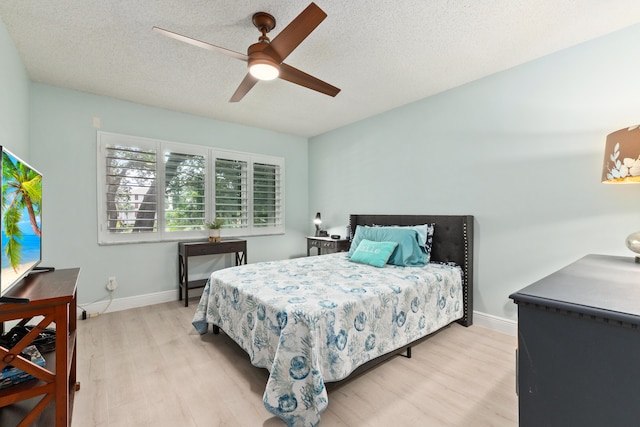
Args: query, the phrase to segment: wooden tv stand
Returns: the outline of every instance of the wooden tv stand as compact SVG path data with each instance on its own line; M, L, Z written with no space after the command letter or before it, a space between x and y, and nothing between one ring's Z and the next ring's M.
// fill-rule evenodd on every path
M29 303L19 303L0 304L0 323L10 320L38 318L37 326L10 350L0 346L0 369L9 364L33 375L35 378L0 390L0 426L27 426L31 425L65 427L71 426L74 392L80 388L76 380L76 288L79 268L36 273L27 277L13 289L9 296L29 299ZM44 369L17 355L25 347L37 336L40 330L45 328L53 322L56 326L55 352L42 354L48 362Z

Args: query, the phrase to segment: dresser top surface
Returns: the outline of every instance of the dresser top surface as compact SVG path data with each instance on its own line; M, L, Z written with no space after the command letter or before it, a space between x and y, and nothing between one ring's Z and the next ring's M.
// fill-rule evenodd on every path
M634 262L634 258L602 255L588 255L509 296L516 302L522 302L538 304L582 313L615 318L622 316L640 317L640 264Z

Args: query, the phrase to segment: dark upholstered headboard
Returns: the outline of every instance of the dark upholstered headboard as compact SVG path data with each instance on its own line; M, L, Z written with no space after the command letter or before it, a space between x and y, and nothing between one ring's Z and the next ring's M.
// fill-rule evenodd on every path
M373 214L351 214L349 225L353 237L357 225L398 225L402 226L435 223L431 261L454 262L463 268L463 277L464 317L458 322L468 327L472 324L473 302L473 231L474 216L469 215L403 215Z

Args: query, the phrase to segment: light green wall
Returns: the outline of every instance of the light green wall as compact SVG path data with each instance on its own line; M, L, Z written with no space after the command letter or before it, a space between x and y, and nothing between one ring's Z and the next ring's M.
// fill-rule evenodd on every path
M311 231L310 212L322 211L324 226L343 235L349 212L473 214L476 218L476 310L497 316L515 318L515 308L507 295L588 253L630 255L622 243L627 234L640 229L640 200L637 186L606 186L599 183L604 141L608 132L640 122L640 81L637 77L640 59L634 52L640 41L639 25L325 134L310 140L168 111L30 82L13 44L0 21L0 142L44 172L44 264L59 267L81 266L79 297L85 304L104 296L107 276L117 276L120 286L115 297L121 298L176 289L176 243L97 246L96 196L96 129L92 127L93 116L102 119L102 130L286 157L287 233L283 236L249 238L249 262L301 255L304 251L304 235ZM198 264L199 273L231 263L227 259Z
M203 118L41 84L31 83L30 147L32 164L43 172L43 265L52 265L58 268L80 266L79 300L85 304L106 295L105 285L109 276L116 276L119 286L114 297L123 298L177 289L177 243L155 243L101 246L97 245L96 130L93 126L93 117L101 118L101 130L178 142L205 145L240 151L285 157L286 235L248 238L248 262L286 258L305 253L305 235L308 229L307 139ZM231 264L231 256L195 262L196 274Z
M0 19L0 145L6 146L12 152L25 160L29 161L29 145L28 136L29 124L28 120L29 108L29 80L21 60L18 55L14 45L8 34L4 24Z
M640 56L634 53L640 43L640 25L604 37L313 138L309 142L310 212L321 211L324 223L342 235L350 213L470 214L475 216L475 309L492 315L515 319L516 308L507 295L589 253L630 255L624 244L625 235L640 229L640 186L606 186L600 182L605 137L608 133L640 122Z
M179 142L206 145L235 150L285 157L286 225L285 235L248 238L248 258L250 262L299 256L305 253L305 237L309 227L308 208L307 139L163 110L30 82L12 41L0 20L0 142L44 173L43 193L43 264L59 268L80 266L79 297L80 303L90 303L106 296L105 285L109 276L116 276L120 285L114 297L123 298L177 290L177 243L158 243L105 246L97 246L96 130L93 126L93 117L101 118L102 130ZM205 275L209 270L231 265L231 256L198 260L190 266L197 275Z

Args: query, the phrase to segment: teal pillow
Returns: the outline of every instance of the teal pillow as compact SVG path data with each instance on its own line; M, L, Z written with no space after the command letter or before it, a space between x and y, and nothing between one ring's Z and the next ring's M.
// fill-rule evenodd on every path
M427 251L424 247L423 242L418 232L414 229L406 227L379 227L357 226L348 256L352 256L359 244L364 239L379 242L397 242L398 245L387 262L390 264L401 266L425 266L428 262Z
M403 227L407 228L414 229L419 233L420 239L424 246L429 246L429 238L432 238L434 230L435 223L429 223L431 224L413 225L409 226L393 225L372 225L375 227Z
M421 244L426 250L426 263L429 263L430 259L430 254L432 246L435 223L428 224L411 226L391 226L394 227L404 227L416 230L418 233L420 238Z
M396 248L398 244L397 242L379 242L362 239L350 259L355 262L367 264L377 267L384 267L393 252Z

